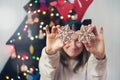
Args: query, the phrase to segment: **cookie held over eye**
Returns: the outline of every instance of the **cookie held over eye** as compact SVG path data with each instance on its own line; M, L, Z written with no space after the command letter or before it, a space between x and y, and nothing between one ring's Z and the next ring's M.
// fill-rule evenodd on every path
M71 39L71 37L74 31L69 29L71 28L67 25L58 29L58 33L56 37L57 38L61 39L63 42L70 41Z
M76 32L78 35L78 40L79 42L88 41L86 42L90 43L90 40L95 37L94 33L91 31L93 31L93 27L85 26L81 26L81 29Z

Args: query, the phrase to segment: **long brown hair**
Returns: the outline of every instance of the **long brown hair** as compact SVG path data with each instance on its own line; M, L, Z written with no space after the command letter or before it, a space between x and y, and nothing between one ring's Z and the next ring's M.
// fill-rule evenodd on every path
M76 72L77 72L77 70L81 67L85 65L89 58L90 54L83 45L83 50L80 55L75 59L79 61L78 62L74 68L73 71ZM66 52L62 49L60 53L60 61L63 65L64 67L68 67L68 60L71 58L65 53Z

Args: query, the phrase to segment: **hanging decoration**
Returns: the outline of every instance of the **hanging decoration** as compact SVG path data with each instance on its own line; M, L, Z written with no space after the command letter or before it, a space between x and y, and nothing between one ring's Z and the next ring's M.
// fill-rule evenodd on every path
M92 2L94 0L74 0L73 7L73 8L76 12L76 13L78 16L77 21L81 21L87 9Z
M14 59L16 58L16 52L14 46L10 46L11 52L11 58Z
M28 70L27 64L26 66L24 63L21 65L21 71L23 72Z
M37 17L34 18L34 23L38 23L39 22L39 18Z
M34 53L34 48L32 44L31 44L29 48L29 51L31 55Z
M32 14L29 10L27 17L26 24L34 24L34 22L32 18Z
M56 24L52 21L51 20L49 25L51 26L54 26Z

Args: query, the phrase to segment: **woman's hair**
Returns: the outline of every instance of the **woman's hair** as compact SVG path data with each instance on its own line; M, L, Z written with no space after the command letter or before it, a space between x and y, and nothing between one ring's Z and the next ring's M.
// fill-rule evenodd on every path
M77 70L81 67L85 65L89 58L90 54L83 45L83 50L80 55L75 59L79 61L78 62L74 68L73 71L76 72L77 72ZM70 58L66 53L65 55L65 51L62 49L60 53L60 61L63 65L64 67L68 67L68 65L69 67L68 62Z

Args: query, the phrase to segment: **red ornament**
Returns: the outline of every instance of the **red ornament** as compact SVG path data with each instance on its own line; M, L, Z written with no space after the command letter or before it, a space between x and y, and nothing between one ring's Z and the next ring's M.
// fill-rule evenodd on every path
M78 17L77 21L81 21L85 13L89 6L92 2L94 0L74 0L73 7L73 8L76 12L78 16Z
M47 5L46 4L46 0L40 0L40 10L43 11L48 9Z

